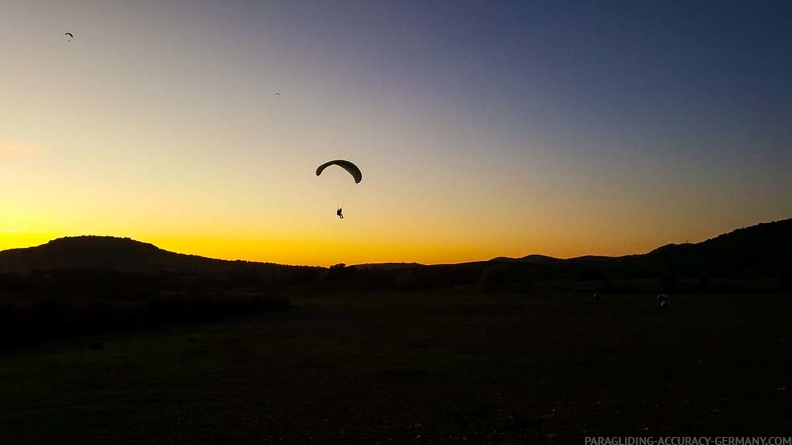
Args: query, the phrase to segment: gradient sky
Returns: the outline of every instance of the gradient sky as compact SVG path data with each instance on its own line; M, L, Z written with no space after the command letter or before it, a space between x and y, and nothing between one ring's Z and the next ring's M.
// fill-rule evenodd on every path
M89 234L131 237L173 251L222 258L313 265L397 261L449 263L537 253L561 257L642 253L667 243L696 242L748 225L792 217L792 2L748 1L345 1L0 0L0 249L33 246L57 237ZM356 185L341 169L329 169L318 179L313 172L320 163L337 158L350 159L363 169L363 181ZM335 217L336 205L344 205L345 220Z

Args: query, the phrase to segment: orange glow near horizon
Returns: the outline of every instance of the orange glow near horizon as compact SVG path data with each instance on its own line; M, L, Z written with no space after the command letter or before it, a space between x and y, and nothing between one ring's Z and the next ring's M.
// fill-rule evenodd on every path
M227 260L239 260L293 265L328 266L339 263L352 264L398 262L415 262L425 264L448 264L475 261L482 261L501 256L520 257L531 254L541 254L561 258L566 258L591 254L613 256L647 252L663 244L646 240L642 244L636 240L629 244L603 246L602 240L572 244L566 239L548 238L530 247L521 247L482 239L477 243L461 243L450 245L424 239L413 242L383 243L373 240L366 242L347 239L340 239L335 241L275 238L269 239L248 237L234 238L224 238L172 236L152 236L121 236L153 244L162 249L174 252ZM28 233L5 229L0 231L0 250L38 246L58 237L83 235L75 233Z

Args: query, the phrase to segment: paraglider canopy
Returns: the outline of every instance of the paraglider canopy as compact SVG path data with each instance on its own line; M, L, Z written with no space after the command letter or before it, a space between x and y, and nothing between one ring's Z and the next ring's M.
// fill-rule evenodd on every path
M354 179L356 183L360 183L362 179L362 173L358 167L350 161L342 160L334 160L325 163L319 166L316 171L317 176L321 175L322 171L326 168L332 165L336 165L342 168L348 172Z
M63 34L67 36L71 38L70 39L74 37L72 33L68 32L64 33L66 34Z

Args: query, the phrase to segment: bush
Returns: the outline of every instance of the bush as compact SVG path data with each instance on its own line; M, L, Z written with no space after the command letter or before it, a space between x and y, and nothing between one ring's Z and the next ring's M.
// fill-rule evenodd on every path
M285 293L273 293L232 291L224 293L170 292L141 301L112 300L97 298L71 298L56 294L18 296L14 298L4 296L0 301L0 344L18 344L45 338L60 337L71 334L112 331L117 329L164 323L177 323L210 321L225 317L288 309L291 303Z
M407 269L399 272L394 279L394 285L396 289L408 291L425 289L430 287L430 284L426 277L422 276L415 270L411 269Z

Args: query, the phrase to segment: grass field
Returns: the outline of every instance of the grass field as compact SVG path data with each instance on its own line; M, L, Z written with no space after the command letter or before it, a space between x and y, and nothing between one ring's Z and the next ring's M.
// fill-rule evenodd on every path
M183 325L73 338L0 352L0 444L72 443L76 444L373 443L582 443L585 436L615 435L622 436L766 436L792 433L792 295L673 295L667 310L659 310L650 295L606 295L596 304L588 294L483 294L459 291L428 291L411 293L323 295L292 297L293 310L198 325Z

